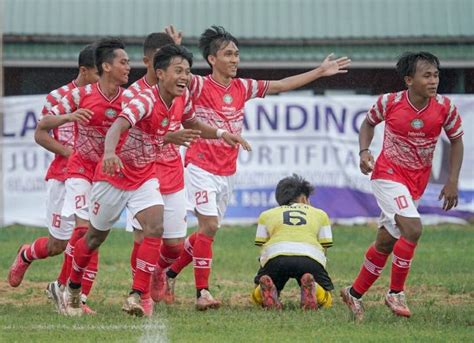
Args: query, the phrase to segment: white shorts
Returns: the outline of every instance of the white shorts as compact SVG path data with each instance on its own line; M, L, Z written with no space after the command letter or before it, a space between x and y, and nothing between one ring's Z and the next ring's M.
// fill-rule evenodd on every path
M92 185L88 180L80 178L70 178L65 181L66 193L62 215L66 217L73 215L85 220L89 220L89 210L90 193Z
M393 237L399 239L401 234L395 220L395 214L405 217L414 218L421 218L417 210L418 201L413 200L407 187L400 183L392 181L380 179L376 179L371 181L373 192L377 202L382 212L379 221L379 227L384 226Z
M47 182L47 192L46 217L49 234L53 237L59 240L69 240L72 234L75 224L75 220L73 215L66 217L62 214L66 193L65 183L54 179L49 179Z
M210 173L190 163L185 169L185 181L187 192L187 202L188 210L193 211L197 210L198 213L208 216L217 216L220 224L224 216L228 204L231 199L234 186L234 176L221 176Z
M91 223L97 230L104 231L108 231L119 218L122 211L125 207L132 213L133 217L139 212L147 208L157 205L163 205L163 200L160 192L158 179L154 178L147 181L137 189L128 191L116 188L110 183L102 181L94 182L91 192L91 204L90 219Z
M161 194L164 202L164 212L163 225L164 229L162 238L168 239L185 237L187 232L186 213L186 191L183 189L177 192L169 194ZM127 209L127 222L126 231L131 232L135 229L142 230L141 226L136 219L132 216L131 212Z

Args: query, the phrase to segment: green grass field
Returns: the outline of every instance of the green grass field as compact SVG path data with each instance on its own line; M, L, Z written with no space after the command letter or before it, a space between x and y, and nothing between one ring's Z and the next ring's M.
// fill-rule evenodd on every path
M176 285L177 303L170 307L160 304L155 306L155 315L148 319L132 318L121 312L120 307L130 285L129 256L132 244L132 235L120 230L113 231L101 250L101 263L97 281L89 298L89 305L99 312L96 316L69 318L57 315L44 294L45 285L57 276L62 257L36 262L28 271L22 285L16 289L9 288L6 280L8 269L21 242L30 242L38 236L45 234L45 230L21 227L0 229L0 342L209 342L292 342L315 341L389 342L402 341L435 342L474 341L474 256L473 252L474 226L441 226L426 228L417 249L407 287L408 299L413 315L410 319L393 317L382 301L389 282L389 268L385 269L381 277L365 297L366 319L362 324L351 323L346 309L339 299L338 292L340 288L349 284L357 274L366 249L375 236L375 230L361 227L334 227L335 246L329 250L328 268L336 287L334 306L330 309L304 313L298 308L299 292L295 281L290 281L281 296L286 308L281 312L264 311L252 305L249 299L253 276L258 267L258 249L253 246L254 227L228 227L220 231L215 242L211 290L216 297L223 300L223 307L217 311L197 312L193 308L194 294L192 269L188 267L179 277Z

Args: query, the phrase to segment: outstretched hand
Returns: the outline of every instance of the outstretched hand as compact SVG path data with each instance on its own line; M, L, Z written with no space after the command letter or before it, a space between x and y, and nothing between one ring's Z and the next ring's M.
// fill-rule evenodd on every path
M182 31L177 31L174 27L173 25L170 25L165 27L165 31L173 40L176 45L181 45L182 39L183 38Z
M177 145L181 145L187 147L191 146L190 145L194 140L199 138L201 134L201 130L187 129L183 129L173 132L168 132L164 137L164 141L167 145L167 143L171 143Z
M442 189L439 196L439 200L442 200L444 197L444 201L442 206L443 210L447 211L457 206L458 202L458 189L457 184L448 182Z
M88 109L84 108L80 108L75 111L75 112L68 114L68 118L67 118L69 122L75 122L88 123L92 117L94 113L94 112Z
M227 143L233 147L239 144L241 145L243 149L247 151L251 151L251 147L249 143L239 135L233 134L227 131L223 133L222 137Z
M351 60L347 57L341 57L337 59L333 60L334 54L332 53L326 57L323 61L319 68L322 72L322 76L326 76L324 77L330 76L341 73L347 73L347 69L350 65L351 64Z

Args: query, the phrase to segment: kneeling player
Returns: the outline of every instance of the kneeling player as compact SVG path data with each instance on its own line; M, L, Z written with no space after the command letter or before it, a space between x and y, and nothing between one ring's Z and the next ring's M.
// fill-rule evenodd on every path
M290 278L296 279L301 288L300 307L306 310L320 307L327 308L332 305L332 297L330 291L334 289L332 282L325 268L326 262L326 248L332 246L332 232L328 216L325 212L310 205L309 197L314 189L308 182L294 173L293 176L282 179L278 184L276 190L276 199L279 206L264 212L259 216L255 244L262 247L260 262L261 266L254 280L256 285L251 297L254 302L267 309L281 309L282 305L278 296Z

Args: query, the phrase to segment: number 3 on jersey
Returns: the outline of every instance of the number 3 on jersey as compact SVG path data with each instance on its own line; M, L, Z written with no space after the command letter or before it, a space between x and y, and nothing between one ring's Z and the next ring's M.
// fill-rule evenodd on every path
M289 210L284 212L283 213L283 223L287 225L296 226L303 225L307 224L306 215L306 213L302 211L296 210Z

